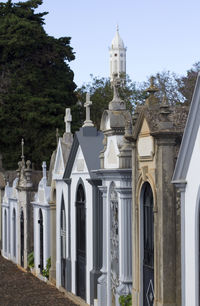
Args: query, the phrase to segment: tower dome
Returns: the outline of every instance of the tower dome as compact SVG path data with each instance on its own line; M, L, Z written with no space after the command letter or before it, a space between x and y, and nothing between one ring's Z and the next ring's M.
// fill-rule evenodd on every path
M117 74L119 78L121 75L125 75L126 73L126 48L124 47L124 43L122 39L119 34L119 28L117 25L117 28L115 36L112 41L111 46L109 49L110 53L110 77L111 83L113 80L113 75L116 74Z
M117 49L122 48L122 49L124 48L124 44L122 39L119 34L119 28L117 25L117 30L115 36L112 41L112 47L110 48Z

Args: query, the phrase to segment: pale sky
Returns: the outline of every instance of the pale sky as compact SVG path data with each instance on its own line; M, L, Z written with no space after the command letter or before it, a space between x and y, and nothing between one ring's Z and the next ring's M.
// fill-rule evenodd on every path
M200 0L109 0L43 0L43 4L38 10L50 12L45 18L45 29L48 34L57 37L68 36L72 37L71 44L74 50L76 59L69 64L75 75L75 83L79 86L91 80L90 74L101 77L109 77L109 51L108 49L115 34L117 24L119 24L119 32L127 49L127 72L131 79L136 82L145 81L148 76L164 70L169 70L179 74L184 74L195 62L200 61Z

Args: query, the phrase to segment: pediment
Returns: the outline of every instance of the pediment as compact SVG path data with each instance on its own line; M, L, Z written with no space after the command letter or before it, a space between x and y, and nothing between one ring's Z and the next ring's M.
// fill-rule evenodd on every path
M61 176L62 178L65 169L64 164L63 154L62 150L61 141L59 138L59 140L56 156L54 168L53 173L53 178L55 179Z
M84 156L81 146L79 145L75 158L74 163L72 169L72 173L77 173L88 172L88 170Z

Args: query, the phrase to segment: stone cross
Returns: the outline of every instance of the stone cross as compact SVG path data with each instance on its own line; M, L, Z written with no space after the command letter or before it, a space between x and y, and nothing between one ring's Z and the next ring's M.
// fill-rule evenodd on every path
M59 130L60 129L56 128L56 139L58 145L59 137Z
M42 164L43 174L43 178L46 178L46 163L44 160Z
M92 105L92 101L90 101L90 93L86 93L86 101L84 105L84 106L86 109L86 121L85 119L83 127L90 126L94 126L94 125L90 119L90 106Z
M70 108L66 108L66 113L64 118L65 124L65 132L67 133L71 133L71 125L72 119L71 112Z
M22 153L21 157L23 164L24 162L24 141L23 137L21 143L22 149Z

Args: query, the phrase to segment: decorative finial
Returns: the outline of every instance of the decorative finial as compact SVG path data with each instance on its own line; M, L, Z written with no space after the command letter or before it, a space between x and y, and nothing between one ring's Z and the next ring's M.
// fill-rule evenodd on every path
M22 153L21 157L23 164L24 162L24 157L25 159L24 154L24 140L22 137L21 145L22 149Z
M163 106L161 107L168 107L169 105L168 106L168 102L166 94L166 92L163 97L161 105Z
M117 110L126 109L126 105L124 101L120 98L119 91L119 89L122 85L123 80L120 77L119 78L117 73L114 73L113 76L113 82L112 80L111 85L113 89L113 99L109 104L109 110Z
M155 91L156 92L160 90L155 86L155 77L151 76L150 79L150 87L145 90L146 92L150 92L149 93L154 95Z
M149 106L156 105L158 103L158 99L155 95L156 92L160 90L155 86L154 80L155 82L155 77L152 76L150 79L150 87L145 90L145 92L149 93L149 95L147 99L146 100L145 104Z
M42 164L43 174L43 178L46 178L46 163L44 160Z
M65 124L65 128L66 126L65 131L67 133L71 133L71 123L72 119L71 112L70 108L66 108L66 114L64 118Z
M58 145L59 137L59 130L60 129L56 128L56 141Z
M86 109L86 120L84 122L83 128L84 127L88 126L93 127L94 125L90 119L90 106L92 105L92 101L90 101L90 94L88 91L86 94L86 101L84 105L84 106Z

